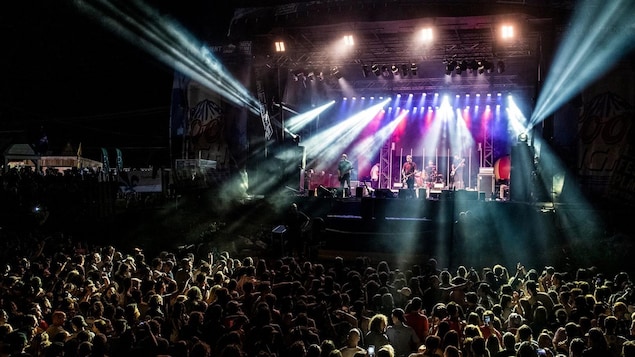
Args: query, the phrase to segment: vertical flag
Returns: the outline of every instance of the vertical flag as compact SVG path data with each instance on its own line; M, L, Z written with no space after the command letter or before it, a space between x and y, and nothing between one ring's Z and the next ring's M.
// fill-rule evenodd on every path
M106 174L107 173L110 171L109 159L107 149L102 147L101 149L102 153L102 156L103 170Z
M81 167L82 148L82 144L80 141L79 146L77 152L77 168L80 169Z
M119 172L123 171L123 159L121 150L118 148L116 148L116 159L117 171Z

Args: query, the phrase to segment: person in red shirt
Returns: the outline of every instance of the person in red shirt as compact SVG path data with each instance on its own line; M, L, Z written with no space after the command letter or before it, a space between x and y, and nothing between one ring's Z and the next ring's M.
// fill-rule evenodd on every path
M406 313L404 316L407 325L413 328L421 341L425 341L426 337L428 336L429 330L429 323L428 318L425 314L425 311L422 310L422 301L420 297L413 297L407 305L406 308Z

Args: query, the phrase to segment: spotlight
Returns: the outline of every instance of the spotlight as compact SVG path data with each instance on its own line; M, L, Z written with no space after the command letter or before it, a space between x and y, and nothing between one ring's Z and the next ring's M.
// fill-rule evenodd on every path
M455 61L446 61L445 74L449 76L451 75L457 65L457 62Z
M457 60L455 67L455 70L457 75L461 75L461 73L467 69L467 62L465 61L458 62Z
M409 70L407 65L403 64L401 67L401 73L403 77L404 75L404 77L408 75L408 72Z
M528 134L523 132L524 133L519 134L518 138L518 142L525 143L528 141Z
M369 73L369 69L367 65L362 65L362 74L364 78L367 78Z
M317 77L319 81L323 81L324 79L324 72L320 71L317 75Z
M342 74L340 72L338 67L336 66L331 69L331 75L339 80L340 79L342 78Z
M477 66L478 74L483 74L485 71L485 61L481 60L477 62Z
M371 70L377 77L380 76L380 69L378 65L374 64L371 66Z
M393 65L392 64L391 69L393 75L398 75L399 73L399 67L395 65Z
M514 27L511 25L502 25L501 28L501 38L505 40L508 40L514 38Z
M497 73L504 73L505 69L505 64L502 60L498 60L496 68L497 68Z
M410 70L410 72L412 76L416 76L417 74L418 68L416 63L411 63Z
M354 40L353 35L346 35L343 40L345 44L345 45L349 46L353 46L355 44Z
M307 78L311 81L313 81L315 79L315 75L313 71L311 71L307 74Z
M473 60L472 60L467 63L467 67L468 73L473 73L473 72L478 70L479 65L477 61Z
M283 41L277 41L276 40L275 45L276 52L284 52L286 51L285 44Z

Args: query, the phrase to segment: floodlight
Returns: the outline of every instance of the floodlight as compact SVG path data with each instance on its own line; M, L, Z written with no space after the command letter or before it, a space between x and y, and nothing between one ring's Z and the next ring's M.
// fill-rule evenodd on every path
M451 75L457 65L457 62L455 61L446 61L445 74L447 75Z
M286 51L285 44L283 41L276 41L275 44L275 48L276 52L284 52Z
M354 44L354 39L352 35L347 35L345 36L344 37L344 41L345 45L349 46L353 46Z
M343 78L342 77L342 75L338 67L336 66L331 69L331 75L336 78L339 79Z
M380 76L380 69L378 65L377 64L373 64L371 67L371 71L377 76Z
M410 71L412 76L416 76L417 74L418 68L416 63L412 63L410 67Z

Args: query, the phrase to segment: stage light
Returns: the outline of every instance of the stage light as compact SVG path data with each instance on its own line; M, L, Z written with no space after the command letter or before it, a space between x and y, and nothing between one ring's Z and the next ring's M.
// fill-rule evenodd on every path
M455 70L458 75L461 75L462 72L466 70L467 70L467 61L463 60L464 61L458 62L456 63Z
M457 65L457 62L455 61L446 61L445 74L449 76L451 75Z
M508 40L514 38L514 27L511 25L502 25L501 28L501 38L505 40Z
M505 71L505 63L501 60L499 60L496 65L497 73L504 73Z
M342 78L342 75L338 67L336 66L331 69L331 76L332 76L339 80L340 79Z
M347 35L345 36L344 37L344 44L348 46L354 46L354 39L352 35Z
M478 72L478 74L483 74L485 71L485 62L483 61L478 61L477 64L478 64L477 68Z
M307 74L307 78L311 81L313 81L315 79L315 75L313 71L311 71Z
M371 70L377 77L380 76L381 72L380 74L380 69L378 65L377 64L373 64L371 67Z
M393 75L398 75L399 73L399 67L395 65L392 65L391 67L391 71Z
M324 79L324 72L320 71L317 76L317 77L319 81L323 81Z
M418 68L416 63L411 63L410 70L412 76L416 76L417 74Z
M276 41L275 44L275 48L276 52L284 52L286 51L285 44L283 41Z
M408 73L409 70L407 65L403 64L401 67L401 75L405 77L406 75L407 77Z
M362 65L362 74L364 78L367 78L369 73L369 70L367 65Z
M528 134L524 132L518 135L518 142L525 143L528 141Z
M422 42L431 42L433 38L433 33L431 28L425 28L421 30L420 35Z
M472 73L477 70L478 70L479 65L477 61L473 60L472 60L467 63L467 67L468 73Z

